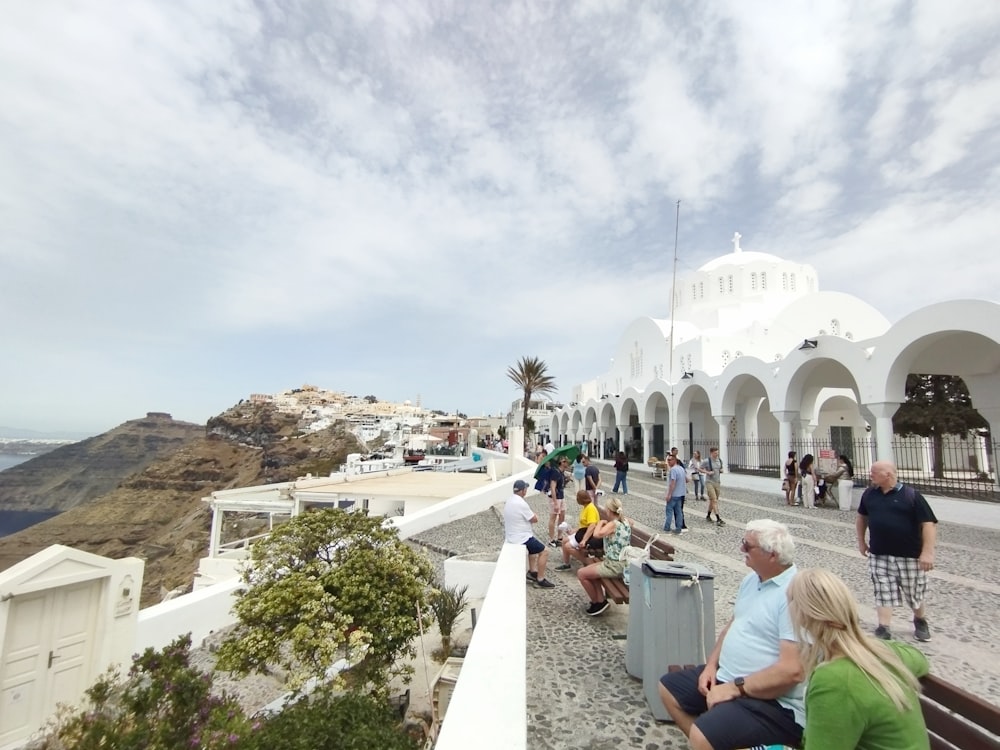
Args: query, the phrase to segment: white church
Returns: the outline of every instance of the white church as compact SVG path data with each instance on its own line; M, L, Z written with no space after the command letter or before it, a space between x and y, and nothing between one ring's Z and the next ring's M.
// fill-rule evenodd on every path
M905 380L909 373L958 375L964 378L974 405L996 435L1000 429L1000 304L978 300L951 301L920 308L893 325L870 304L844 292L820 291L817 272L812 266L741 248L737 232L731 252L676 280L672 319L638 318L623 331L605 373L572 387L570 404L552 414L551 423L539 426L563 441L596 440L599 446L625 449L633 462L662 456L674 445L687 457L693 448L719 445L725 465L752 473L776 470L790 446L854 447L854 461L863 471L874 459L894 459L892 417L904 399ZM993 467L987 440L970 447L968 471Z

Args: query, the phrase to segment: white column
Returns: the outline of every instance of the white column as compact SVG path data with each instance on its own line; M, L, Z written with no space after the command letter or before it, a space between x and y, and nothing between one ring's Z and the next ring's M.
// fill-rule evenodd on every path
M607 430L602 426L599 431L599 442L598 457L606 458L605 454L605 450L607 435Z
M876 420L875 428L876 448L876 456L877 460L895 461L892 446L893 434L892 417L899 407L901 402L884 402L875 404L869 403L864 406L873 414Z
M726 415L712 415L719 427L718 441L718 445L720 453L720 458L725 471L729 470L728 443L728 433L729 427L734 415L728 414Z
M212 509L212 519L210 537L210 545L209 558L214 558L218 555L222 523L223 511L213 504Z
M617 427L619 434L618 449L626 452L627 453L625 445L627 441L630 429L630 425L626 424L618 424Z
M793 437L793 424L799 420L799 411L777 411L772 413L779 420L779 455L780 463L783 465L788 453L791 449L791 444Z
M642 460L647 463L651 455L651 441L653 422L642 422L640 424L642 436L641 435L642 447Z

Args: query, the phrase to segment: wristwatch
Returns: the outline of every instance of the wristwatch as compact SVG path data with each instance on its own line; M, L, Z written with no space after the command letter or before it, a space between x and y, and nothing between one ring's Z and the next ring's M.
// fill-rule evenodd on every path
M748 697L745 688L745 678L741 676L742 677L735 677L734 684L738 689L741 697Z

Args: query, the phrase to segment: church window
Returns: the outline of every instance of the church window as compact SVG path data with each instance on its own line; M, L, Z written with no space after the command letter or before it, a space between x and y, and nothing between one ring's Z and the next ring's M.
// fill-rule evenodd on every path
M724 350L722 353L722 366L725 367L730 363L731 356L729 350Z
M832 335L836 336L840 336L840 323L838 319L832 319L831 322L831 331Z
M728 277L728 294L732 294L734 290L734 282L733 275L729 274Z
M824 329L820 329L818 333L818 335L827 335L827 331Z
M790 288L792 292L796 291L796 276L793 272L790 276Z
M774 357L774 361L779 361L782 359L782 355L780 353L776 353Z
M724 279L722 276L718 277L719 291L720 294L724 294Z
M700 281L698 285L699 289L699 298L704 298L704 283Z
M691 290L692 294L691 293L692 300L696 299L697 295L697 289L695 284L692 284L692 286Z
M853 333L849 331L845 333L845 338L848 340L853 340Z
M785 291L789 290L788 289L788 274L786 273L782 273L782 289Z
M735 358L738 359L742 357L743 355L742 351L738 350L735 353Z
M767 277L766 272L761 272L760 276L761 284L761 290L763 291L767 289Z
M751 276L751 290L756 292L757 286L757 273L752 271Z

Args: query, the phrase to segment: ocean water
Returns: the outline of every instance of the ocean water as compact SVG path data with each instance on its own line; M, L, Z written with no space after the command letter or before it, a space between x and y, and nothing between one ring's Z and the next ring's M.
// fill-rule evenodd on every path
M20 455L0 453L0 471L10 468L32 458L33 456Z

